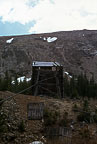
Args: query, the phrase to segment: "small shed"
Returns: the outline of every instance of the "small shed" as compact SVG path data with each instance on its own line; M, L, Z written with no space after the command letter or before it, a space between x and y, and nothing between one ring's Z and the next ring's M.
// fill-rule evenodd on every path
M42 102L38 103L29 103L27 107L28 111L28 119L31 120L41 120L43 117L44 107L44 103Z
M57 62L45 62L33 61L32 66L32 85L34 85L34 87L32 89L32 94L36 96L37 95L45 95L57 97L61 98L64 97L64 93L63 80L63 66L61 65Z

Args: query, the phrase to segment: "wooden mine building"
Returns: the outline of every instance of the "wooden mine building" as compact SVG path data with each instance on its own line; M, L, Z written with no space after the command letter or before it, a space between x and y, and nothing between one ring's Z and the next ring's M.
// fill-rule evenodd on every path
M44 103L42 102L36 102L34 103L30 103L27 105L28 115L28 119L31 120L41 120L43 117L44 107Z
M63 66L61 65L57 62L45 62L33 61L32 66L32 85L34 85L34 87L32 89L32 93L34 96L41 95L51 96L56 97L63 98L64 96L63 80Z

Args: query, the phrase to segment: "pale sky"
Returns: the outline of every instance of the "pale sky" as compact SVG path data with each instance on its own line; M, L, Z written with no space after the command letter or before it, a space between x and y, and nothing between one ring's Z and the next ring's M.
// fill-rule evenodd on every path
M79 30L85 29L96 30L97 28L97 0L0 0L0 35L10 35L25 34L42 33L60 31Z

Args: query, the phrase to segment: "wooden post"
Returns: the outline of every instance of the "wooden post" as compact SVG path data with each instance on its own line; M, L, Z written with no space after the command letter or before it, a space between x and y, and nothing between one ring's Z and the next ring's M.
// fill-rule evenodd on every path
M40 72L38 69L37 79L36 80L36 85L35 89L34 96L37 96L38 92L38 84Z
M59 81L57 74L56 76L56 82L57 92L57 96L61 98L61 93Z

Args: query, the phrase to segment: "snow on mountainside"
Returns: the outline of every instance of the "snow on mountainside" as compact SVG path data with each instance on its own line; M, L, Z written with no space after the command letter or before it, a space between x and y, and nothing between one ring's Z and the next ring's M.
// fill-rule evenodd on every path
M1 57L0 66L0 73L3 77L6 71L7 71L13 76L17 73L19 78L21 75L30 76L31 76L32 66L32 61L56 61L63 65L65 73L67 71L70 75L75 74L86 73L88 77L91 77L93 74L95 79L97 82L97 31L95 30L80 30L78 31L67 31L51 33L39 34L16 36L0 37L0 59Z
M57 37L51 37L53 38L49 37L46 37L48 38L44 37L43 40L46 41L47 39L47 42L50 42L48 43L56 41L57 39ZM40 36L40 38L41 38L41 37Z
M25 79L27 82L31 80L31 78L27 78L24 76L17 78L18 83L23 82ZM15 81L12 81L12 84L15 84Z
M47 40L47 42L53 42L57 40L57 37L52 37L54 38L48 37Z
M6 40L6 43L11 43L12 42L14 38L10 38L12 39Z
M35 141L31 143L29 144L43 144L43 142L39 141Z

